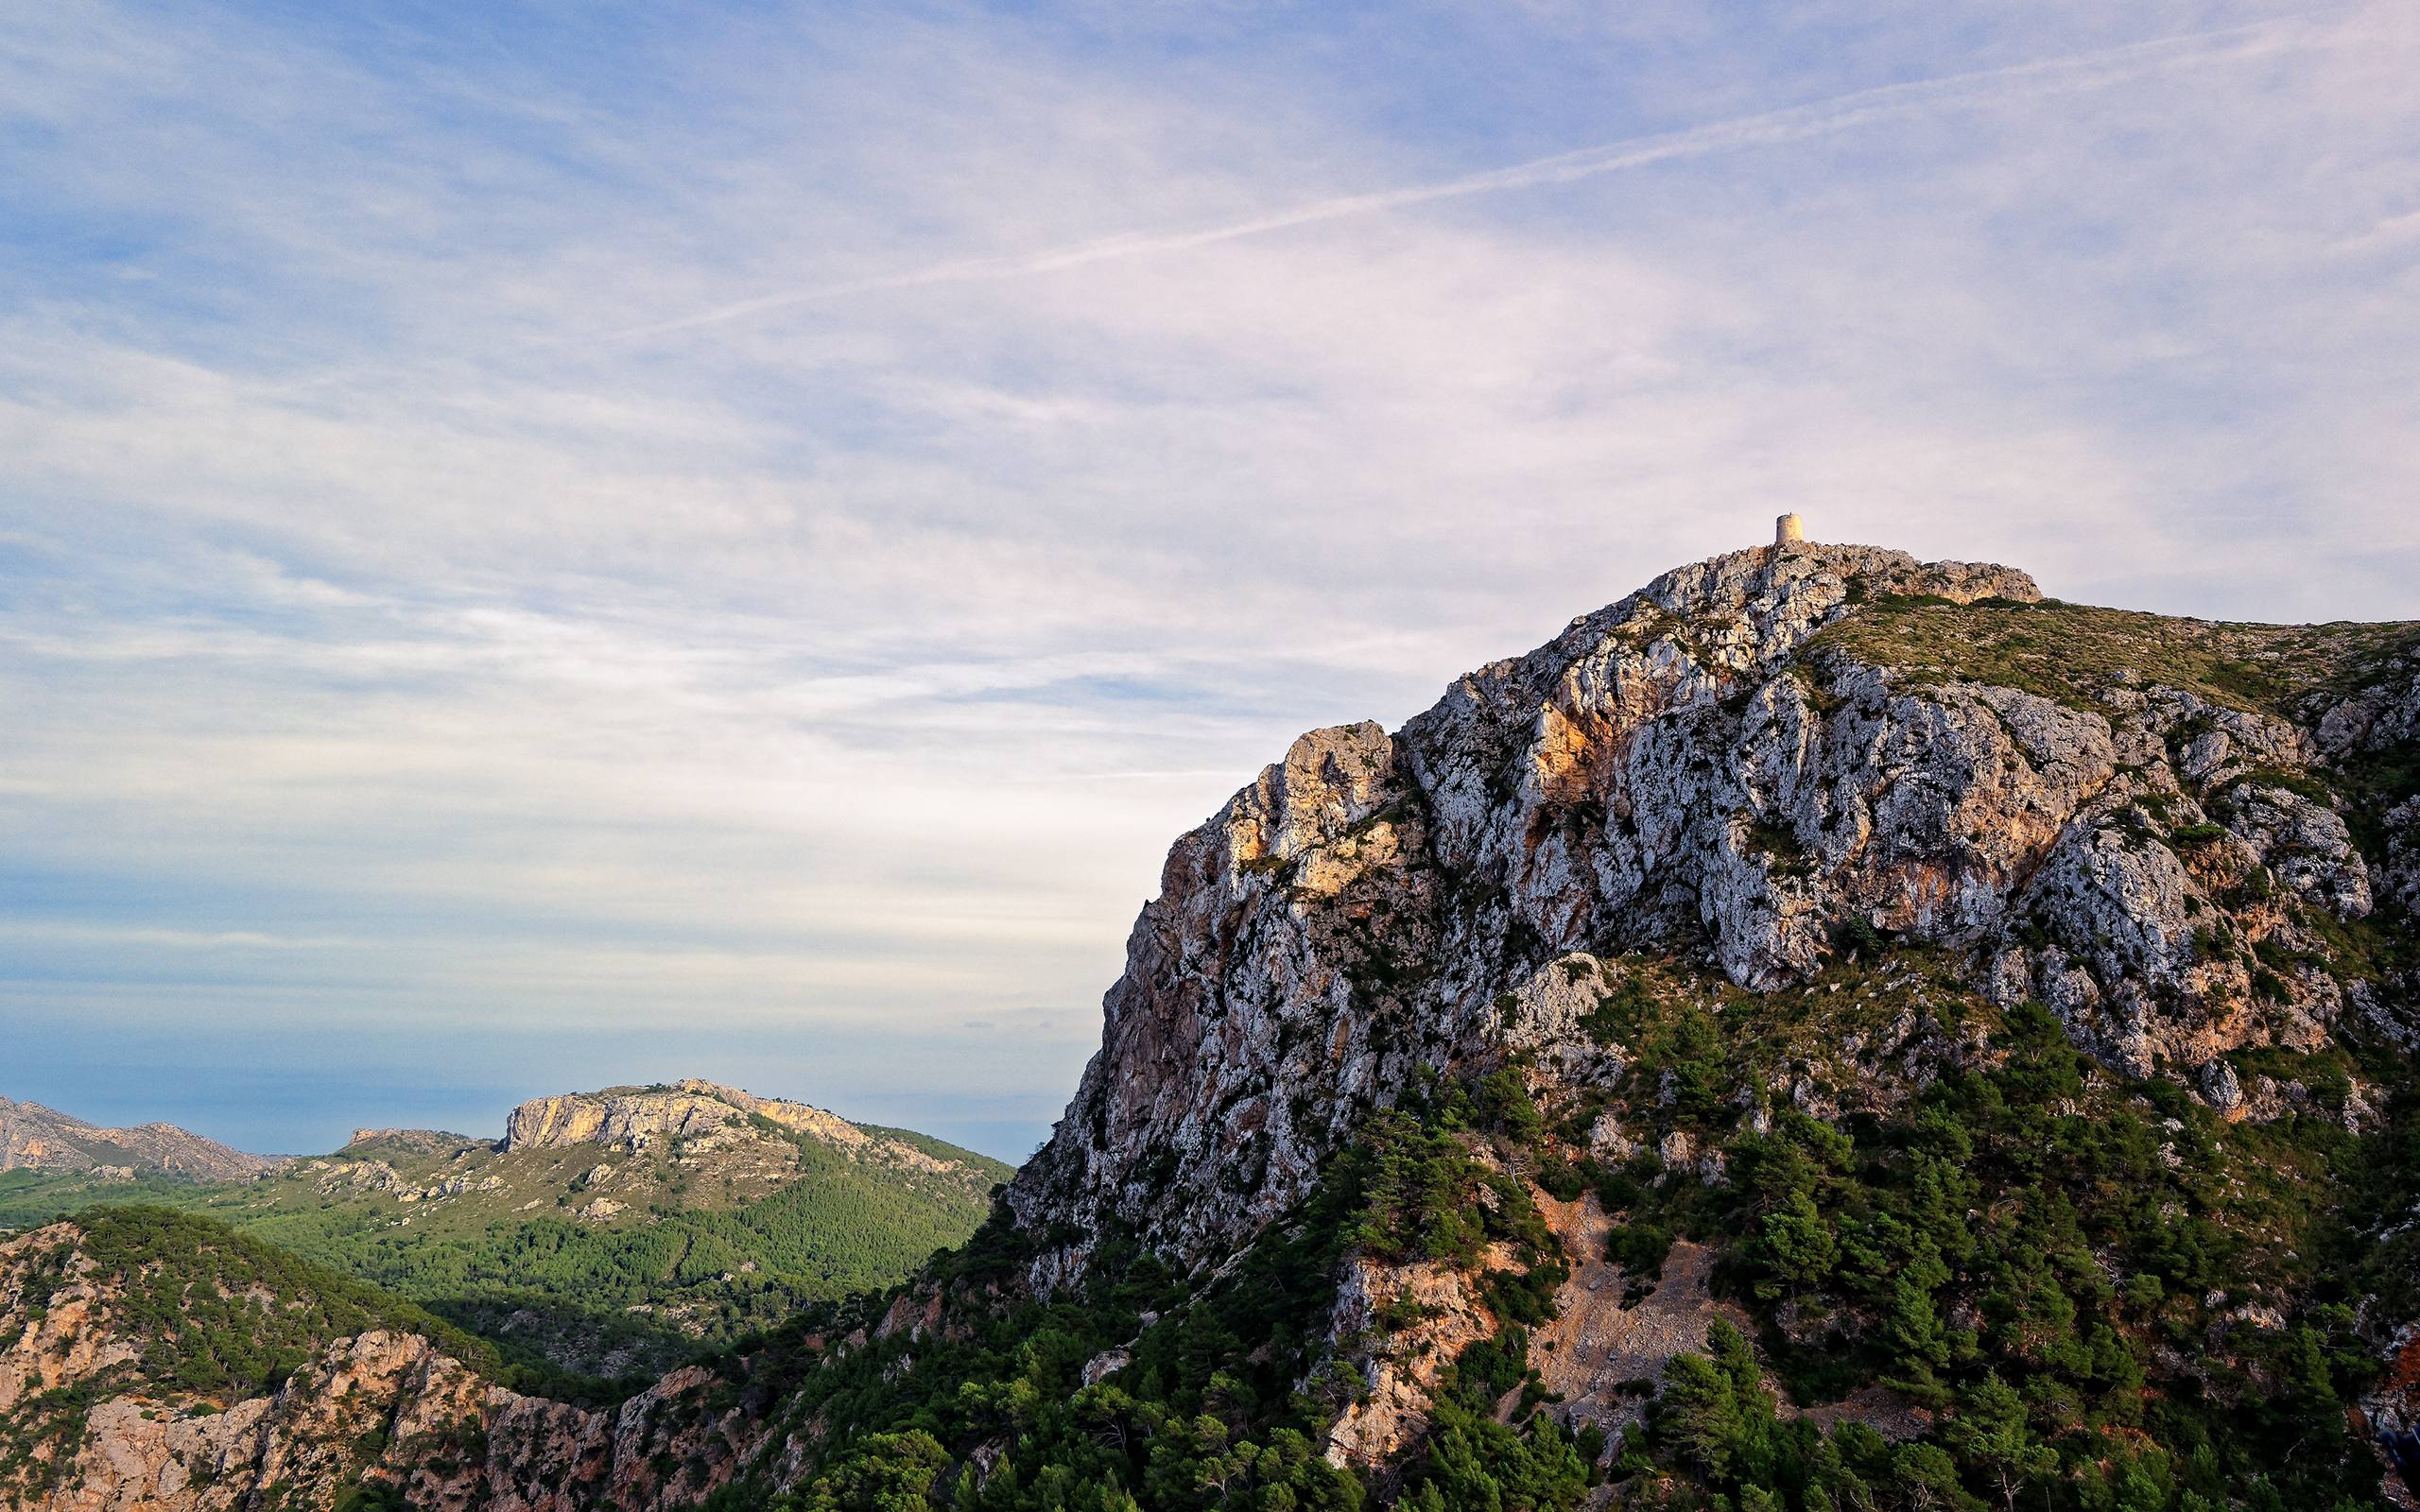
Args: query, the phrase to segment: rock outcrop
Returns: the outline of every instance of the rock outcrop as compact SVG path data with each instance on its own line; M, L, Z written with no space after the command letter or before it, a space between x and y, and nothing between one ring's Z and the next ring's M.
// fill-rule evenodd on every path
M1482 667L1394 733L1369 723L1313 731L1173 849L1105 1004L1104 1040L1063 1121L1008 1194L1026 1227L1084 1235L1115 1219L1184 1261L1210 1263L1298 1198L1342 1135L1415 1074L1500 1053L1565 954L1648 947L1701 952L1737 985L1765 992L1805 982L1840 952L1886 936L1949 950L1989 994L2048 1001L2082 1045L2119 1071L2190 1076L2238 1046L2321 1043L2344 1003L2322 933L2371 911L2374 885L2341 812L2309 775L2333 727L2341 747L2410 724L2410 693L2375 696L2360 728L2316 710L2301 724L2192 678L2160 679L2177 645L2217 644L2218 628L2048 605L2022 571L1855 546L1795 545L1737 553L1672 571L1526 656ZM2093 635L2093 645L2034 651L2009 636L2011 670L1961 675L1972 646L1910 646L1931 606L2040 619L2033 638ZM1089 1241L1077 1236L1036 1265L1046 1288L1083 1264ZM2256 656L2283 657L2287 632L2228 627ZM1582 1041L1532 1029L1533 1049ZM1853 633L1887 619L1902 640Z
M362 1127L353 1131L344 1149L351 1152L373 1145L387 1151L422 1155L449 1153L475 1145L485 1146L493 1143L448 1131L414 1128L379 1128Z
M640 1151L660 1141L678 1141L697 1149L751 1137L750 1118L758 1118L828 1144L847 1155L935 1173L960 1169L958 1162L938 1159L910 1143L862 1128L828 1111L801 1103L754 1096L737 1089L692 1078L667 1086L614 1088L597 1092L544 1096L525 1101L511 1111L499 1149L507 1153L534 1148L566 1148L587 1143Z
M953 1353L1039 1295L1083 1314L1089 1267L1150 1293L1151 1309L1061 1337L1066 1379L1141 1385L1189 1310L1313 1253L1331 1290L1306 1288L1286 1332L1306 1354L1225 1336L1280 1380L1264 1398L1328 1402L1319 1451L1386 1484L1449 1404L1435 1392L1469 1349L1517 1336L1528 1365L1482 1380L1498 1423L1540 1400L1583 1439L1613 1446L1681 1356L1769 1325L1804 1350L1875 1325L1876 1303L1823 1312L1777 1287L1752 1306L1715 1283L1744 1251L1720 1236L1633 1226L1651 1194L1673 1211L1726 1212L1826 1125L1849 1172L1848 1115L1907 1114L1944 1077L2066 1122L2133 1120L2136 1177L2177 1171L2199 1137L2377 1128L2365 1063L2334 1053L2342 1026L2366 1023L2420 1050L2409 950L2370 948L2420 904L2420 806L2407 778L2420 743L2420 636L2410 627L2221 627L2051 603L2015 569L1789 541L1674 570L1528 654L1474 671L1395 731L1369 722L1311 731L1172 849L1105 1003L1102 1041L1051 1140L1007 1188L1009 1225L804 1337L853 1375L828 1395L684 1370L612 1413L515 1396L418 1335L372 1328L330 1340L277 1392L212 1406L103 1392L46 1507L199 1509L263 1504L281 1484L325 1506L346 1484L386 1482L412 1506L656 1512L733 1479L769 1497L816 1476L879 1380L962 1404L946 1451L979 1482L1008 1462L1017 1394L997 1378L948 1380ZM638 1225L625 1155L800 1134L856 1159L956 1170L919 1147L814 1108L695 1081L529 1101L515 1110L498 1151L572 1169L581 1224ZM78 1275L0 1322L0 1406L131 1368L142 1344L111 1325L107 1287ZM1865 1423L1889 1442L1928 1434L1954 1398L1895 1378L1780 1416ZM2414 1443L2415 1325L2382 1304L2358 1326L2393 1342L2393 1368L2364 1404L2377 1442L2401 1454ZM2199 1304L2216 1328L2275 1333L2288 1311L2196 1287L2164 1314L2158 1285L2128 1289L2126 1326L2164 1341ZM466 1174L406 1181L375 1138L311 1177L410 1201L458 1203ZM1479 1239L1387 1246L1373 1211L1440 1235L1464 1210L1491 1215ZM2004 1098L1985 1078L2016 1042L2057 1071ZM1367 1137L1424 1118L1465 1170ZM1937 1322L1976 1338L1982 1304L1950 1288ZM2159 1372L2203 1389L2202 1366L2160 1344ZM1373 1198L1413 1172L1425 1204ZM2081 1263L2103 1293L2124 1255ZM70 1228L27 1238L73 1253Z

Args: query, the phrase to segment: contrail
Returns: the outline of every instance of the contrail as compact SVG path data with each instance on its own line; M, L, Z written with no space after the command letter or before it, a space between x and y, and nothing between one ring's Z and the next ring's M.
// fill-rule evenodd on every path
M2256 25L2151 41L2102 51L1869 89L1802 105L1662 134L1601 144L1460 178L1322 199L1223 224L1178 232L1127 232L1037 252L951 260L893 273L773 292L674 318L625 328L591 339L628 340L715 325L769 312L855 296L937 284L1003 281L1144 254L1181 251L1299 227L1472 196L1566 183L1651 164L1814 138L1942 109L2094 89L2167 69L2217 62L2313 44L2309 29Z

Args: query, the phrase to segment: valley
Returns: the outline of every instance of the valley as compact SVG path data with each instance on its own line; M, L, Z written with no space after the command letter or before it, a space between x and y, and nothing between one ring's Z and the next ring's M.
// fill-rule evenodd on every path
M143 1204L205 1216L386 1290L486 1339L534 1377L647 1378L699 1351L776 1324L805 1305L887 1285L973 1231L1008 1166L919 1135L853 1125L819 1109L691 1082L534 1100L517 1110L506 1139L492 1142L433 1130L364 1129L340 1152L271 1163L242 1181L185 1181L164 1172L22 1171L0 1175L0 1228L30 1228L76 1209Z

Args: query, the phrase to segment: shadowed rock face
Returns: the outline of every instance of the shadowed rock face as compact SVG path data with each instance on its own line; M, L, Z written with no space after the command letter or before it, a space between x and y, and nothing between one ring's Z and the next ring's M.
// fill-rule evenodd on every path
M2200 1067L2245 1043L2315 1044L2342 1005L2336 980L2315 966L2257 969L2249 947L2267 940L2280 961L2324 954L2302 905L2351 919L2370 910L2372 882L2339 814L2291 782L2320 755L2308 730L2120 671L2075 697L1908 671L1826 630L1908 605L2039 604L2024 572L1856 546L1799 545L1736 553L1673 571L1524 657L1481 667L1392 735L1369 723L1311 732L1169 852L1161 890L1132 930L1126 971L1107 995L1102 1044L1056 1134L1009 1191L1023 1224L1087 1232L1115 1216L1183 1258L1210 1260L1296 1199L1338 1138L1423 1065L1463 1064L1507 1027L1494 1002L1561 954L1651 946L1701 951L1737 985L1763 991L1794 985L1821 968L1845 925L1951 948L1989 994L2049 1002L2090 1053L2135 1074ZM1046 1287L1083 1262L1088 1242L1077 1238L1038 1265Z
M0 1095L0 1172L20 1168L81 1173L119 1167L135 1174L157 1173L203 1181L240 1180L281 1165L281 1160L244 1153L167 1124L154 1123L130 1128L102 1128L34 1103L19 1103Z

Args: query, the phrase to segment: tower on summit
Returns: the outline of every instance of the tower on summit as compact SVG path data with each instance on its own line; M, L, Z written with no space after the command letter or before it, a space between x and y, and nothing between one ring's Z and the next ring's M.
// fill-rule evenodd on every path
M1777 547L1804 543L1806 540L1802 519L1798 513L1783 513L1777 518L1775 527L1775 543Z

